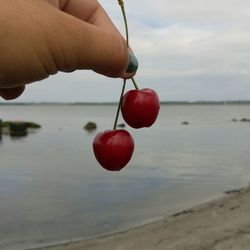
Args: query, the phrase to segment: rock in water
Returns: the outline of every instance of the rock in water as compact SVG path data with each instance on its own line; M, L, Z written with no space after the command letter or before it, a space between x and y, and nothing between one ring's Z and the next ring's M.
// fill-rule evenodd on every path
M250 122L250 119L246 118L242 118L241 121L242 122Z
M21 123L26 124L26 127L29 128L41 128L41 125L38 124L33 122L25 121L2 121L2 124L1 122L0 127L4 128L8 128L12 125L11 124Z
M0 142L2 139L2 120L0 118Z
M97 127L96 123L92 122L88 122L84 127L85 130L90 131L95 130Z
M16 137L27 136L27 124L24 122L12 122L12 124L11 122L9 126L10 134L11 136Z
M116 126L120 128L125 128L126 124L125 126L125 123L121 123Z

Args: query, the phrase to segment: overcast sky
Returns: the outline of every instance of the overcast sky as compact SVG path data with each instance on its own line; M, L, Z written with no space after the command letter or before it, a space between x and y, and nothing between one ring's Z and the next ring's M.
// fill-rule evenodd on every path
M138 58L140 65L136 78L140 87L150 87L158 91L161 101L186 100L190 101L205 100L235 100L250 99L250 0L244 0L164 0L157 0L153 1L145 0L125 0L129 24L131 46ZM30 85L23 96L16 101L24 101L77 102L87 102L118 101L121 85L121 80L107 78L88 71L80 71L68 74L61 73L43 81ZM100 0L101 3L124 35L123 21L119 7L116 0Z

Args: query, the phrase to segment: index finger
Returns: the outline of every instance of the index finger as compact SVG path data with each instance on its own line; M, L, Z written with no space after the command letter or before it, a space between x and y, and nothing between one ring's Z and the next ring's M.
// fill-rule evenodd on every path
M91 24L101 27L114 32L119 32L105 11L98 1L94 0L68 0L65 2L64 0L64 4L65 5L61 6L61 10L71 15Z

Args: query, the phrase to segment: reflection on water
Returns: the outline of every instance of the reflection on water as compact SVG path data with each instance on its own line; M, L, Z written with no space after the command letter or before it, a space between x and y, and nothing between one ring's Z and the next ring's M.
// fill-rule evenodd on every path
M4 143L4 139L8 137L9 138L11 139L8 141L14 142L18 141L22 141L25 137L39 133L40 132L36 129L28 129L20 134L18 134L11 132L7 129L1 129L0 127L0 144L3 143Z
M0 114L3 119L15 119L21 114L22 118L35 121L42 125L42 129L17 140L3 134L0 154L0 249L26 249L35 245L39 245L91 236L131 227L207 200L222 194L223 191L247 185L250 179L250 159L249 155L250 141L250 123L232 122L232 118L249 117L249 105L202 105L192 106L178 105L162 106L159 120L153 128L137 130L127 128L134 138L135 144L135 151L129 166L119 173L110 173L104 170L97 164L92 151L92 140L97 132L111 128L116 110L115 106L59 106L0 106ZM89 121L96 121L97 129L95 133L89 133L82 128ZM188 121L189 125L182 125L182 121Z

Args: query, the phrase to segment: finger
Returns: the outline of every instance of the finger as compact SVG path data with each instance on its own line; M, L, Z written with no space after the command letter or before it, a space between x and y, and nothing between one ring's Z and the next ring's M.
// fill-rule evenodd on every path
M109 29L110 31L119 32L105 11L99 3L95 0L67 0L61 7L63 11L84 21L97 26L102 27L108 30Z
M53 27L57 32L51 32L48 38L50 49L59 71L68 71L78 69L91 69L107 76L120 77L122 72L125 70L128 64L128 52L126 43L123 37L117 32L113 32L107 29L90 24L70 15L61 12L56 15L58 18Z
M105 11L99 3L95 0L69 0L61 7L63 11L75 17L88 23L101 28L107 32L104 34L103 39L99 41L98 47L103 46L107 46L106 51L110 50L112 46L114 49L112 52L116 52L116 54L112 53L112 55L108 55L108 58L103 55L102 53L100 54L103 58L104 65L101 61L102 66L106 66L102 69L102 67L95 70L96 72L110 76L123 76L126 70L129 63L128 51L124 51L125 41ZM112 57L117 54L117 51L114 51L117 46L114 45L114 42L119 38L117 45L119 50L119 45L122 39L123 44L121 49L123 54L121 57ZM112 35L117 37L113 41L109 42L109 46L106 39L107 35ZM108 65L110 60L113 62L112 66ZM119 67L119 64L122 64L122 71ZM95 59L99 60L99 56ZM128 76L132 76L132 74L128 74ZM114 73L115 70L119 73ZM120 70L116 70L117 67ZM93 53L93 58L95 55Z
M24 91L25 90L25 86L19 86L21 87L17 87L8 89L0 89L0 96L6 100L10 100L18 98Z

